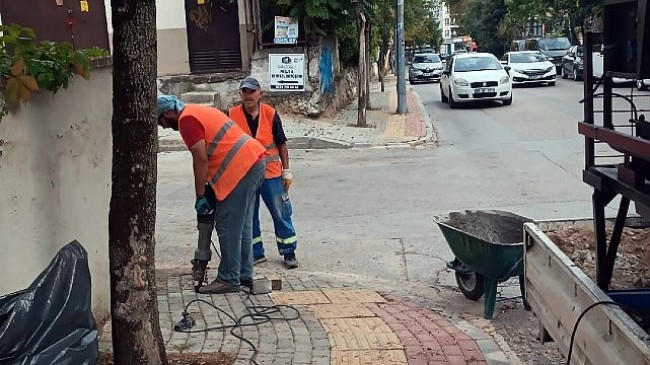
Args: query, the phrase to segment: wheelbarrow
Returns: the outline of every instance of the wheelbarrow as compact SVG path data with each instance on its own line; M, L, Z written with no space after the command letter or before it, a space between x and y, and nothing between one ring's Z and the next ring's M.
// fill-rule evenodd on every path
M523 224L532 220L512 213L494 210L478 211L451 212L445 215L433 217L456 258L447 263L447 267L455 271L455 277L459 289L465 297L471 300L479 300L485 293L484 310L484 317L490 320L493 316L495 307L498 284L504 282L513 277L518 277L521 296L524 302L524 308L529 309L525 299L524 276L524 267Z

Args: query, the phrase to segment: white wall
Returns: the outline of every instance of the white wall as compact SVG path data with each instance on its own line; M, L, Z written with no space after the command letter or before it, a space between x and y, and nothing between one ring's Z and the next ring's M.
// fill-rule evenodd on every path
M0 245L3 251L0 255L0 295L26 288L49 263L59 249L75 238L87 249L92 279L93 314L98 321L108 315L110 307L110 291L108 265L108 218L111 176L112 142L111 122L112 108L112 68L94 69L88 82L76 76L67 90L61 90L55 94L44 90L35 94L27 104L23 104L18 112L4 117L0 123L0 138L5 141L0 159Z
M156 5L157 53L158 75L182 74L186 74L190 72L189 61L185 9L184 0L157 0ZM104 0L108 27L109 38L112 51L112 37L113 33L111 7L111 0Z

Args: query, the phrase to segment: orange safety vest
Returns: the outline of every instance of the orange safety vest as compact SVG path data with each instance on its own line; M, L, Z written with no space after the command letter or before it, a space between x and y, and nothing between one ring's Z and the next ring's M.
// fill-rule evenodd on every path
M274 108L267 104L260 103L260 108L258 120L258 126L256 134L254 138L260 142L265 148L266 168L265 179L280 177L282 173L282 163L280 158L279 151L275 143L273 136L273 122L276 112ZM243 105L239 105L229 109L229 116L247 133L252 136L252 134L245 115Z
M179 132L183 135L183 119L187 117L194 117L201 123L204 129L208 163L207 181L212 187L218 200L222 201L229 195L254 164L258 161L264 152L264 147L242 130L222 112L216 109L200 105L187 104L179 116Z

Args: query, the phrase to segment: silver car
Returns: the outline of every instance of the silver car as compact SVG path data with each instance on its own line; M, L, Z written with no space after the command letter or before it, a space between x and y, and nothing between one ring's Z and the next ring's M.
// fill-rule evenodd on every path
M410 84L420 81L428 82L433 81L439 81L444 67L441 59L439 55L434 53L421 53L415 55L412 60L409 70L409 80Z

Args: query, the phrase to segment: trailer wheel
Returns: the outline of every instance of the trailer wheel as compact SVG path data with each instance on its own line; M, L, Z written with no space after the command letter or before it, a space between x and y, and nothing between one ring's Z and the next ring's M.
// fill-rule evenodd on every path
M465 297L471 300L477 300L481 298L484 294L484 279L481 274L473 273L467 274L463 273L455 272L456 281L460 291L462 292Z

